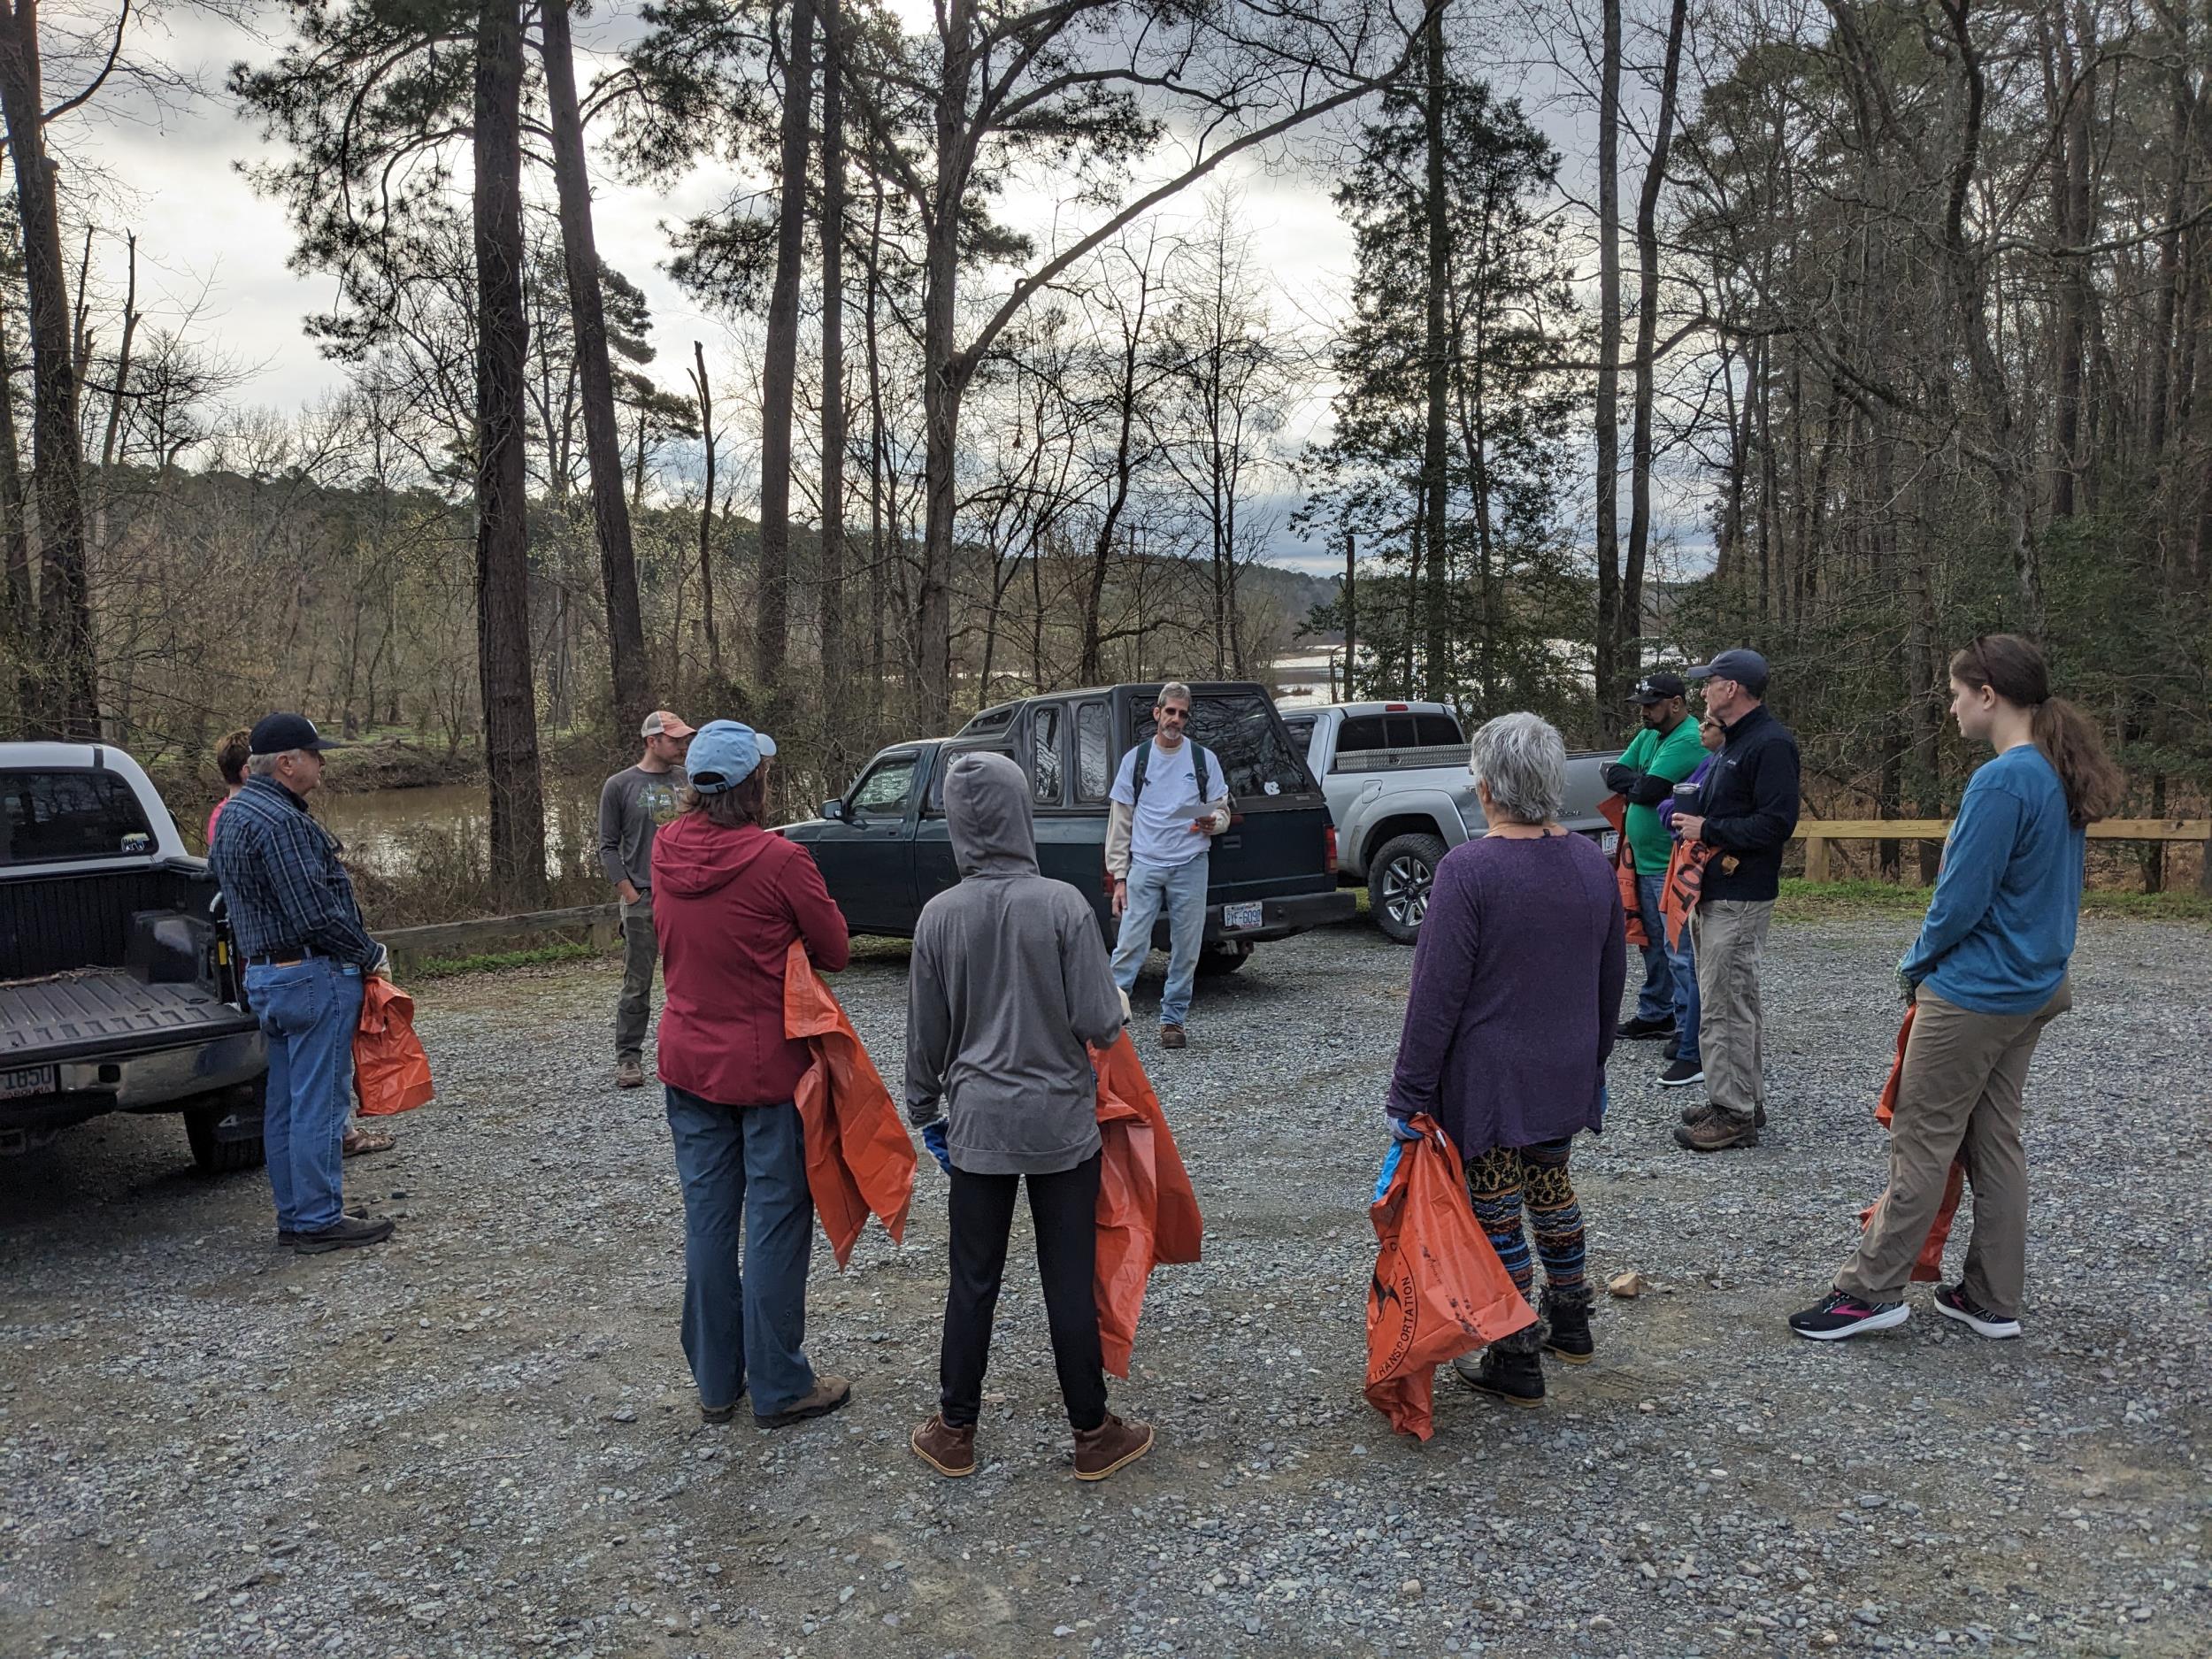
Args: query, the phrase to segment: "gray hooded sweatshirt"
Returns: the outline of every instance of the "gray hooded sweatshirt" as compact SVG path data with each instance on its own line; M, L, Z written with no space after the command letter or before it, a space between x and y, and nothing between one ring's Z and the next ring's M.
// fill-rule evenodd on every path
M1099 1150L1095 1080L1085 1045L1110 1043L1124 1027L1123 1008L1096 916L1076 888L1038 873L1028 783L1019 768L1003 755L968 753L953 761L943 795L949 835L962 881L928 902L918 920L911 956L907 1036L907 1102L910 1121L924 1126L946 1112L951 1160L964 1173L1051 1173L1071 1169Z

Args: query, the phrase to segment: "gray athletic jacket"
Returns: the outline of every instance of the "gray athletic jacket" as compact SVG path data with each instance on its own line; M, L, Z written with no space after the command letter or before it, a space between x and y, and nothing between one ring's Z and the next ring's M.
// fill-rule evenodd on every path
M1096 917L1081 893L1038 873L1027 780L1011 759L995 754L964 754L953 763L945 787L945 810L962 882L929 901L918 922L910 969L906 1094L910 1121L924 1126L945 1112L952 1161L963 1171L978 1174L1049 1173L1071 1169L1099 1149L1094 1079L1085 1045L1110 1043L1124 1026L1123 1009Z

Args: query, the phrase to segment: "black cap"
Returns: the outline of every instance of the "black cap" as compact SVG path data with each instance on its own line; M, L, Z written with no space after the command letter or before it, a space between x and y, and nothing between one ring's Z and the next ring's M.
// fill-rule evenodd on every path
M1763 696L1769 682L1770 670L1766 659L1757 652L1743 648L1732 648L1717 654L1710 662L1687 669L1686 678L1695 682L1715 678L1732 680L1741 685L1755 696Z
M1686 694L1686 687L1681 676L1670 672L1658 672L1647 675L1639 681L1629 695L1629 702L1647 707Z
M265 717L252 730L250 740L250 754L256 756L275 755L297 750L322 751L343 746L323 738L312 722L300 714L276 711Z

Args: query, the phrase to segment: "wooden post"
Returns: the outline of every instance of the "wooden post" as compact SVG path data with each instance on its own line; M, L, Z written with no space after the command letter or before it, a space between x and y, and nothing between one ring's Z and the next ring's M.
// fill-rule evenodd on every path
M1808 834L1804 836L1806 849L1806 880L1815 883L1826 883L1830 880L1829 839L1824 835Z
M2199 893L2212 898L2212 835L2208 835L2204 844L2198 883Z

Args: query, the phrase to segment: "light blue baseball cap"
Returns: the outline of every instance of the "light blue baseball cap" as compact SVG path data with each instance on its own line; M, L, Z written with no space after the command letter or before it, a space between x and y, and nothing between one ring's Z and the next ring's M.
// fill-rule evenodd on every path
M757 771L762 761L778 753L773 739L741 723L718 718L699 728L692 740L684 763L691 788L702 795L716 795L738 786Z

